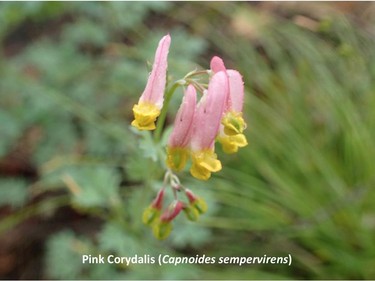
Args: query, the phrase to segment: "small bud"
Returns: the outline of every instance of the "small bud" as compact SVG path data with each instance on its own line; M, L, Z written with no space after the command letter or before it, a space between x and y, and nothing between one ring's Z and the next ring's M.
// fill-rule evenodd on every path
M143 223L147 225L152 225L160 216L160 210L151 206L150 206L146 208L143 213L142 218Z
M151 205L152 207L157 209L160 210L162 209L164 194L164 188L162 188L158 193L156 197L153 201Z
M207 204L203 198L199 198L193 203L192 204L197 211L198 211L200 215L201 214L205 213L207 210L208 209Z
M186 189L185 192L186 195L190 203L191 203L198 199L198 198L190 189Z
M163 222L169 222L173 220L181 211L183 209L184 205L181 201L174 201L161 216L160 219Z
M207 204L204 199L195 195L191 190L187 189L186 188L185 193L190 203L189 205L191 206L198 211L199 214L202 214L206 212L208 207L207 208Z
M190 204L183 209L183 210L187 218L191 221L197 221L199 217L199 213L198 210L191 205Z
M160 240L163 240L167 238L170 234L172 230L172 224L169 222L161 221L159 221L153 225L153 233L156 238Z
M144 211L142 216L142 220L144 224L148 225L152 225L152 224L156 219L160 217L160 214L162 209L164 194L164 188L158 192L158 193L156 197L153 201Z

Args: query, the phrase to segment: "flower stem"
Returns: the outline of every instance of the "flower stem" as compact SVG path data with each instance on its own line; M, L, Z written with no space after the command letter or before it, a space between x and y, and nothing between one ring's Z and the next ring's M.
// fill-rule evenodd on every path
M162 129L163 129L166 118L169 105L171 99L176 89L181 85L179 82L180 81L176 81L167 92L165 96L165 99L163 107L160 115L157 122L157 127L154 134L154 139L155 143L159 143L161 138Z

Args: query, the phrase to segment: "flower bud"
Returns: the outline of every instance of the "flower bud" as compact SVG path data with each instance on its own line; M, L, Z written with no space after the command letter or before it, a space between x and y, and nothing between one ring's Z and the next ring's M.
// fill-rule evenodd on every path
M185 193L190 203L195 202L193 201L197 200L198 197L189 189L185 189Z
M142 216L142 220L144 224L148 225L152 225L155 220L160 217L160 215L163 203L164 193L164 188L158 192L158 193L156 197L153 201L144 211Z
M170 234L172 230L172 225L170 222L162 221L161 220L154 224L152 229L154 235L157 239L162 240L166 239Z
M197 200L192 204L197 211L198 211L200 215L201 214L205 213L207 210L208 209L207 204L203 198L198 198L198 200Z
M169 222L173 220L181 211L183 209L184 205L181 201L174 201L160 217L160 221L163 222Z
M148 225L152 225L160 216L161 211L160 210L155 208L151 206L148 206L144 211L142 216L142 220L144 224Z
M151 205L153 207L159 210L163 209L162 208L164 196L164 193L165 191L163 187L158 193L156 197L153 201Z
M187 218L191 221L197 221L199 217L199 213L197 209L195 208L190 204L186 206L185 207L183 210Z
M197 210L198 214L202 214L206 212L208 207L207 208L207 204L204 199L195 195L191 190L187 189L186 188L185 193L190 203L189 205L193 208Z

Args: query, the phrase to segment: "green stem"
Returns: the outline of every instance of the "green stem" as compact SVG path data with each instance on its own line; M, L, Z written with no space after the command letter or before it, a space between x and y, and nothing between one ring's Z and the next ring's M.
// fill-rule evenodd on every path
M30 217L35 216L50 211L55 210L63 206L69 205L70 199L69 195L62 195L57 197L50 199L25 207L19 211L3 219L0 224L0 234L2 234L6 231Z
M165 99L163 107L160 115L157 122L157 127L154 134L154 139L155 143L159 143L161 138L162 129L163 129L166 118L169 105L171 99L175 91L180 85L177 81L176 81L167 92L165 96Z

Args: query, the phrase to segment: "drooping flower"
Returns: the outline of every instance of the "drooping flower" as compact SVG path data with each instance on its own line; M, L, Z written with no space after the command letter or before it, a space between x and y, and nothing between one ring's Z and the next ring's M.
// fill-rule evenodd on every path
M156 51L154 62L151 73L148 79L145 89L138 102L139 103L133 106L134 120L131 124L140 130L154 130L156 126L155 125L156 118L160 115L160 112L163 105L166 80L167 64L167 60L171 39L170 35L165 35L160 41Z
M189 85L185 92L184 97L181 104L176 116L172 133L170 135L167 147L167 163L170 168L176 171L181 171L184 167L186 163L189 156L189 144L193 127L193 124L196 107L196 91L193 85Z
M199 179L206 180L211 176L211 172L216 172L222 169L221 163L217 158L217 156L214 151L214 142L219 130L220 124L227 98L228 92L228 80L225 72L221 71L215 74L214 74L209 83L208 90L203 96L198 104L194 119L193 130L190 143L192 162L192 166L190 171L193 176Z
M180 201L175 201L171 203L171 204L163 214L161 215L160 220L164 222L170 222L180 213L184 206L184 203Z
M242 131L246 128L246 124L242 116L243 105L244 95L244 87L242 77L238 71L234 70L227 70L227 73L229 81L229 99L230 101L228 106L227 111L224 116L222 122L225 128L225 133L228 135L234 135L244 132Z
M152 225L160 216L163 204L164 194L165 190L161 189L158 193L156 197L150 205L144 210L142 219L144 224L148 225Z
M197 210L199 214L202 214L206 212L207 210L207 205L203 198L196 196L190 189L186 189L185 192L190 204Z
M174 218L182 211L184 207L184 203L180 201L174 201L164 212L160 217L158 221L153 225L153 232L155 237L161 240L167 238L172 230L172 225L171 223Z
M239 147L243 147L248 144L243 132L246 127L246 124L242 116L244 97L244 86L241 74L235 70L226 70L224 63L221 58L214 56L211 61L211 70L215 73L222 71L226 72L229 82L229 93L225 108L225 111L221 121L220 132L217 140L222 144L224 152L229 153L233 153L237 152Z
M195 195L191 190L187 189L186 188L185 193L189 201L189 204L185 206L183 210L189 220L194 221L198 220L200 214L206 213L207 209L207 205L204 199Z

